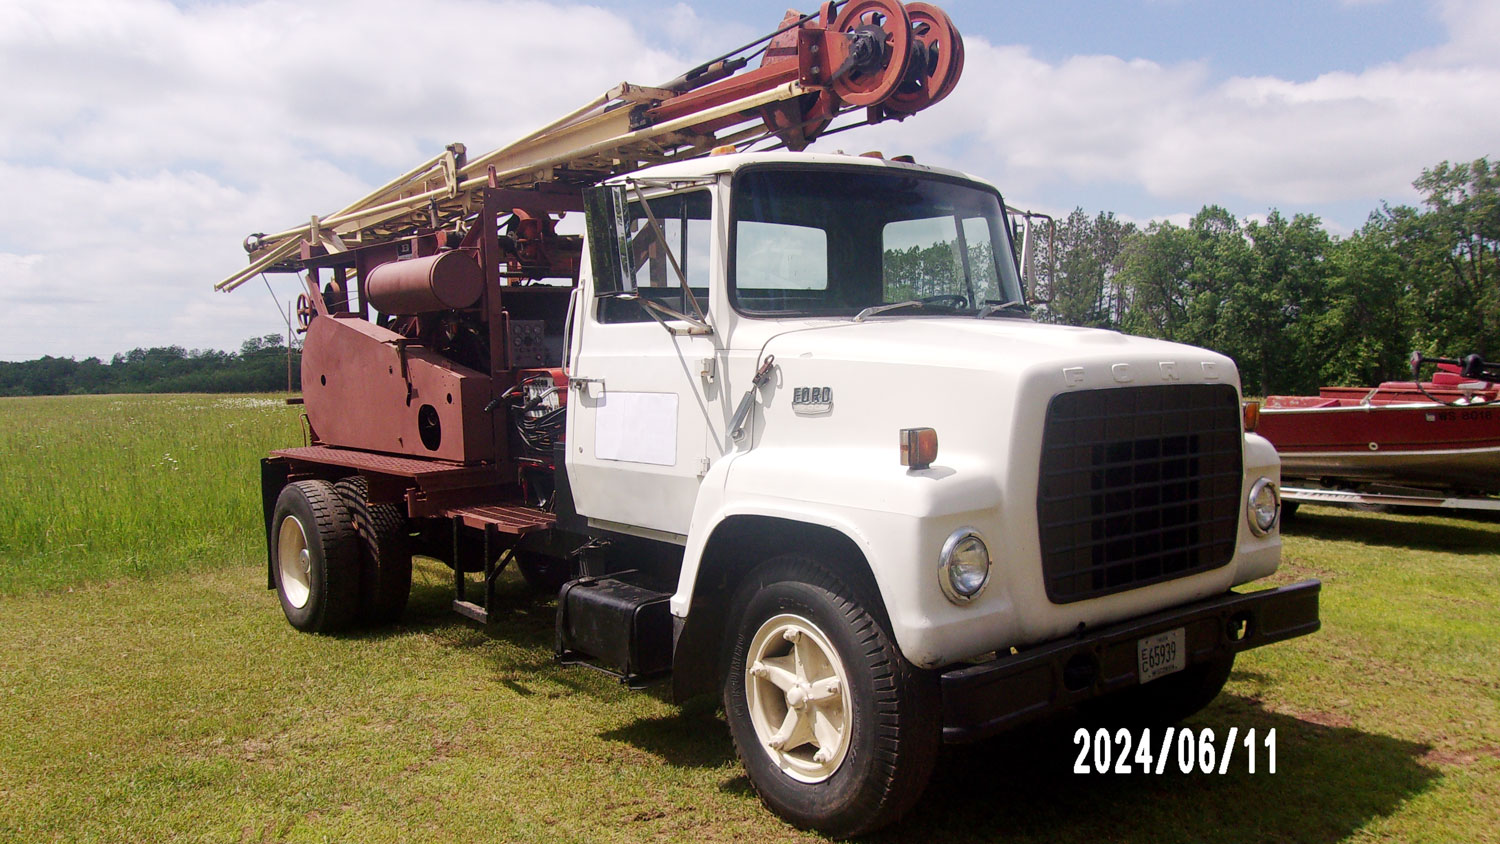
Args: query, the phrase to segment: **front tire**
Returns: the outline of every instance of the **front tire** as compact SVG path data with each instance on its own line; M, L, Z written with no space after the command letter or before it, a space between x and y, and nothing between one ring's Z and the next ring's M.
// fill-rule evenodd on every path
M748 576L733 602L730 647L724 691L724 707L738 755L764 804L791 823L839 837L858 835L896 821L920 797L935 764L940 741L935 678L907 663L878 619L867 608L877 604L838 579L825 564L808 557L789 555L771 560Z
M333 486L325 481L309 480L291 483L282 489L273 512L270 540L274 561L273 569L278 596L285 615L294 628L307 632L330 633L346 629L354 622L358 606L358 567L351 520L348 511Z

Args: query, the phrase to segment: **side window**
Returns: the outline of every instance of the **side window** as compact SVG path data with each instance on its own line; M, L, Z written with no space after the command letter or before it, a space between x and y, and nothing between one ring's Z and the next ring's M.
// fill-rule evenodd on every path
M639 201L630 202L627 214L629 235L630 271L638 297L653 299L682 313L693 314L693 308L671 263L674 257L700 307L707 307L710 274L711 200L707 190L649 199L650 210L660 227L660 237ZM653 318L639 302L603 297L599 302L599 319L606 323L648 322Z

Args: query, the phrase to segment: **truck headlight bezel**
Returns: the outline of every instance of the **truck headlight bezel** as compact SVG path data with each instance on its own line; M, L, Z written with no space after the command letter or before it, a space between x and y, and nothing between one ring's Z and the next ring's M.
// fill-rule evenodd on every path
M946 598L955 604L964 605L970 603L984 591L988 584L992 562L987 544L977 529L968 526L958 528L946 540L941 551L938 569L939 584Z
M1277 484L1267 477L1261 477L1252 486L1246 501L1246 514L1248 523L1254 535L1263 537L1269 534L1278 522L1281 506L1281 497Z

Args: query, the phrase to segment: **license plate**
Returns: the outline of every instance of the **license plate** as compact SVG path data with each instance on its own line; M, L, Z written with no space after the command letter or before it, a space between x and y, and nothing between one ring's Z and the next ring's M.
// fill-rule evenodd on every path
M1185 641L1184 628L1178 628L1170 631L1138 640L1138 674L1140 683L1145 683L1158 678L1184 669L1186 664Z

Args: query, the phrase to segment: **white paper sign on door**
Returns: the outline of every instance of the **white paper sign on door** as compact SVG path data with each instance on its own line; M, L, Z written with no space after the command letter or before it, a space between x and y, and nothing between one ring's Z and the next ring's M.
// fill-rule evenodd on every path
M642 393L610 391L605 394L597 407L594 448L597 459L670 466L675 465L678 415L678 395L674 393Z

